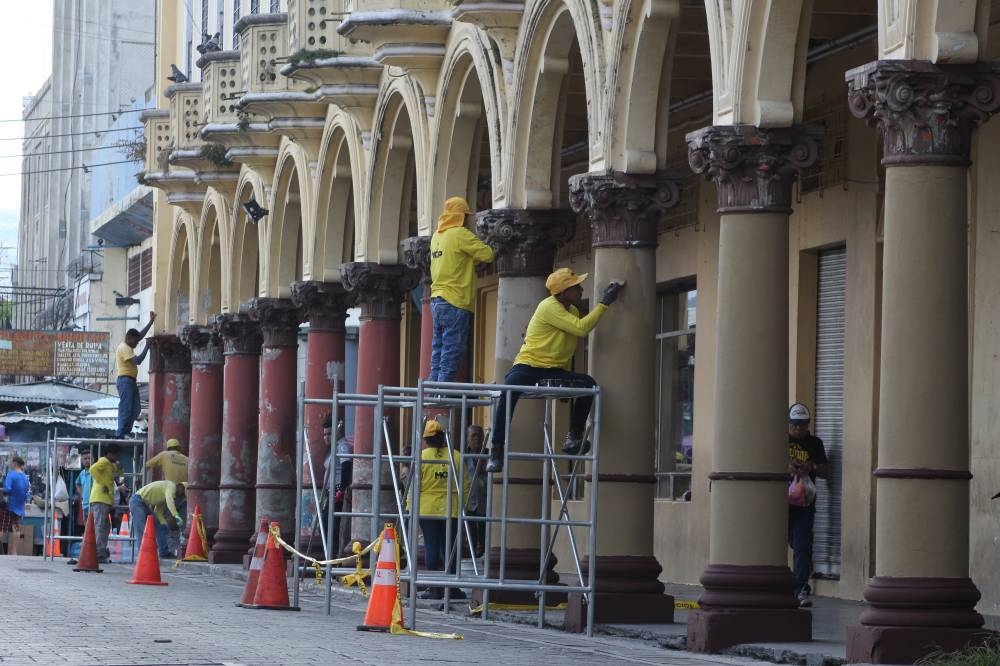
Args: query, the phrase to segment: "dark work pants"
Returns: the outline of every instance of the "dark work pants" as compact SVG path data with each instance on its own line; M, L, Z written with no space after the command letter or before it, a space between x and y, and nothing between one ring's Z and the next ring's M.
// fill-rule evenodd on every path
M447 522L444 517L434 518L420 517L419 522L423 536L425 553L425 562L427 570L436 571L445 569L445 560L449 559L447 566L447 573L455 573L455 557L448 559L448 551L446 547L446 530ZM458 523L457 519L451 519L451 534L452 542L459 538Z
M793 509L789 511L788 532L788 542L794 553L793 563L793 570L796 582L795 593L797 595L809 587L809 580L812 574L813 564L813 548L815 512L803 509Z

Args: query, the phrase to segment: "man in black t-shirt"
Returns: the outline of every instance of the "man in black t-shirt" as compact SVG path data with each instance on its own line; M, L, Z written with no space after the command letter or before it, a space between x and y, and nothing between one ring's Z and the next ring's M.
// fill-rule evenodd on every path
M829 470L828 460L822 440L810 433L809 428L811 417L808 407L800 403L795 403L789 409L788 415L789 421L789 472L792 477L808 475L814 483L817 478L827 478ZM809 585L813 564L813 532L815 516L815 497L808 506L789 505L788 534L788 542L794 553L794 573L796 581L795 592L801 607L810 607L812 603L809 598L811 590Z

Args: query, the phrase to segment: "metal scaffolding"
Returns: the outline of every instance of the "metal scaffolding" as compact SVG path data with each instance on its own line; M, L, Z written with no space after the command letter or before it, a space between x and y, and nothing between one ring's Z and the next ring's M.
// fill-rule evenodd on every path
M401 564L400 580L407 583L408 626L415 627L417 590L423 586L444 588L444 608L449 608L451 589L462 588L482 590L482 619L488 619L490 591L507 590L534 593L538 601L538 626L544 626L547 593L581 593L587 606L587 636L593 634L595 566L591 557L585 572L581 561L584 542L587 554L596 552L596 530L601 397L600 388L559 385L519 386L491 384L420 382L417 387L379 387L377 394L342 394L336 377L332 399L304 398L304 385L300 384L297 446L296 515L302 516L303 468L309 468L311 479L321 478L305 444L304 415L305 405L328 405L335 419L343 408L372 408L375 440L372 453L337 454L336 441L332 441L326 491L328 502L324 525L319 525L326 560L335 557L334 518L369 521L370 533L374 539L385 520L396 523L405 559ZM445 516L450 516L456 501L458 534L453 534L452 521L446 519L445 571L418 570L419 511L410 511L408 507L420 507L420 483L407 482L422 477L421 449L425 410L447 414L446 440L449 486L447 491ZM500 396L506 394L504 472L486 477L486 515L474 517L466 512L465 462L484 460L488 454L468 452L466 438L470 409L480 406L495 416ZM556 401L593 397L592 423L588 433L594 447L586 455L568 455L556 450L552 435ZM346 457L354 460L356 481L359 462L371 464L371 511L333 510L334 474L338 461ZM507 576L507 538L512 525L533 525L540 531L539 579L535 580L512 579ZM520 400L543 400L545 413L541 423L543 448L537 452L511 451L511 395L517 393ZM540 464L542 491L539 510L535 516L514 516L510 511L510 461ZM566 584L547 584L547 565L562 529L565 529L574 569ZM578 481L587 482L589 511L585 519L572 518L569 504ZM485 556L481 561L473 555L472 524L485 523ZM354 573L354 567L326 567L326 613L331 613L332 580L335 575ZM409 447L397 446L393 439L392 417L409 423ZM293 605L299 597L300 561L295 555L293 570ZM499 536L495 570L491 569L490 554L493 536ZM314 483L311 490L318 514L321 501ZM301 528L295 530L295 550L301 550ZM569 475L560 475L558 463L569 462ZM471 559L471 573L462 568L463 555ZM453 555L456 573L446 573ZM373 575L376 562L374 556L369 563ZM494 485L499 486L499 497L495 497ZM584 532L581 540L573 531Z

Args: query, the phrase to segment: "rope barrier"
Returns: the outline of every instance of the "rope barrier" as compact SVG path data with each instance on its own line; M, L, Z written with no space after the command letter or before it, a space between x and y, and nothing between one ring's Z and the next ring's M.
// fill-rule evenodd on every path
M274 541L286 550L313 566L316 572L316 583L321 585L323 577L322 567L349 563L353 560L356 564L356 571L352 574L345 575L342 579L342 583L346 586L357 584L364 597L368 597L368 591L363 579L369 575L362 567L361 557L371 552L378 553L381 546L381 535L362 549L360 542L355 541L352 546L353 554L344 557L325 560L318 560L300 552L281 538L279 527L272 525L269 530Z

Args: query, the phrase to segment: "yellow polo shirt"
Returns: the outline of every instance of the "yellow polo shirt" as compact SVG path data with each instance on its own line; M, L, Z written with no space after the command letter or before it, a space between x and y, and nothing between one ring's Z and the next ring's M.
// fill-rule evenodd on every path
M449 482L451 486L451 517L457 517L461 500L458 494L458 485L450 478L451 468L447 461L447 445L439 448L427 446L421 453L420 503L419 516L424 517L445 517L447 512L447 499ZM462 468L459 451L453 451L453 459L455 470L463 473L464 482L464 495L467 500L471 489L467 472ZM406 506L409 508L409 498Z
M494 257L493 250L464 226L456 226L433 233L430 243L431 265L430 269L432 281L431 296L442 298L454 307L474 312L475 290L475 262L486 263L493 261Z
M115 477L123 475L125 471L120 464L115 463L103 456L91 465L90 472L92 479L90 498L90 504L100 503L113 506L113 494L116 486Z
M134 361L135 353L133 348L123 341L117 346L115 354L116 364L116 375L136 378L138 373L138 367Z
M555 368L568 369L577 345L577 339L590 333L608 309L606 305L598 304L587 316L580 318L578 309L573 305L567 310L553 295L540 302L528 325L524 342L513 363L539 368Z
M139 489L137 493L152 510L161 524L166 524L167 513L177 518L182 518L177 510L175 501L177 484L171 481L164 480L152 482Z
M156 466L160 466L164 479L175 483L179 483L188 481L188 457L178 451L170 449L159 452L145 464L146 469Z

